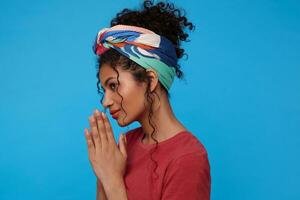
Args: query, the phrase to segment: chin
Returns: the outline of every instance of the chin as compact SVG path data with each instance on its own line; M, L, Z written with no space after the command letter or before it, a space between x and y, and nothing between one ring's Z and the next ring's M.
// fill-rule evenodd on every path
M120 118L116 120L119 126L122 127L128 126L128 125L132 123L132 121L128 121L128 118L126 121L126 117L124 120L124 118Z
M121 127L125 127L129 125L125 124L122 124L118 123L118 125Z

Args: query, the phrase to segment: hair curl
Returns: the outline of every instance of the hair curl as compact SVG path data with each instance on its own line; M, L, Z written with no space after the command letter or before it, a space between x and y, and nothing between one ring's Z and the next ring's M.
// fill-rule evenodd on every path
M121 24L142 27L150 30L170 40L174 45L176 49L176 54L178 59L182 58L184 54L187 55L181 45L181 41L189 42L188 37L189 36L185 31L185 29L194 30L195 26L190 22L189 22L185 16L185 11L181 9L175 8L174 4L161 1L155 4L153 0L145 0L140 10L131 10L126 8L116 14L116 17L112 19L110 25L113 26ZM152 108L154 101L154 95L158 96L156 92L150 92L150 78L148 77L145 69L133 61L122 55L112 48L98 57L97 85L98 93L102 94L101 103L103 102L103 93L100 86L99 72L102 65L107 64L111 66L117 74L118 86L119 84L119 74L116 68L118 66L125 70L129 70L133 75L134 79L139 82L147 82L147 88L145 94L144 94L150 106L149 117L149 123L153 129L151 137L156 143L155 147L151 152L151 160L155 163L154 174L157 167L157 163L153 158L154 153L158 147L158 142L154 136L155 132L155 125L152 120L153 112ZM180 69L180 65L175 66L176 76L180 79L182 79L184 75ZM121 97L121 106L127 116L127 114L122 105L123 98L119 92L117 86L117 92ZM163 87L162 87L169 99L170 97L169 92ZM146 135L146 133L142 139L143 140Z

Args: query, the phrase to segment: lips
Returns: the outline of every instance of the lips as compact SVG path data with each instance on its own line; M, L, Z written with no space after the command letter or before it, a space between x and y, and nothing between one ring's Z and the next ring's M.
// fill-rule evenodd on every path
M110 113L115 120L118 116L118 112L121 110L119 109L117 110L111 110Z
M120 110L121 109L116 109L118 110L111 110L110 113L112 115Z

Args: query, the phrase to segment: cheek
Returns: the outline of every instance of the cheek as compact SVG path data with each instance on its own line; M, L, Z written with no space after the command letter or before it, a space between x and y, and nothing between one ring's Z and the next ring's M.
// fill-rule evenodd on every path
M123 100L122 104L123 108L127 114L125 120L133 121L137 119L145 110L144 102L145 102L144 92L143 88L139 87L131 87L127 86L129 87L125 87L123 94Z

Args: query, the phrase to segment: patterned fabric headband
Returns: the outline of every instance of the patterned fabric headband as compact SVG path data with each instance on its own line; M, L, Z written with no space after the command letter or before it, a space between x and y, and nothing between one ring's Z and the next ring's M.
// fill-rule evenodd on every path
M158 35L151 31L147 29L139 27L134 26L122 25L117 25L110 28L104 28L99 31L93 48L95 54L99 56L109 49L112 48L116 50L123 55L132 60L138 64L146 69L152 68L157 72L159 80L166 89L169 90L176 74L175 66L177 65L177 57L175 47L168 39L162 36Z

